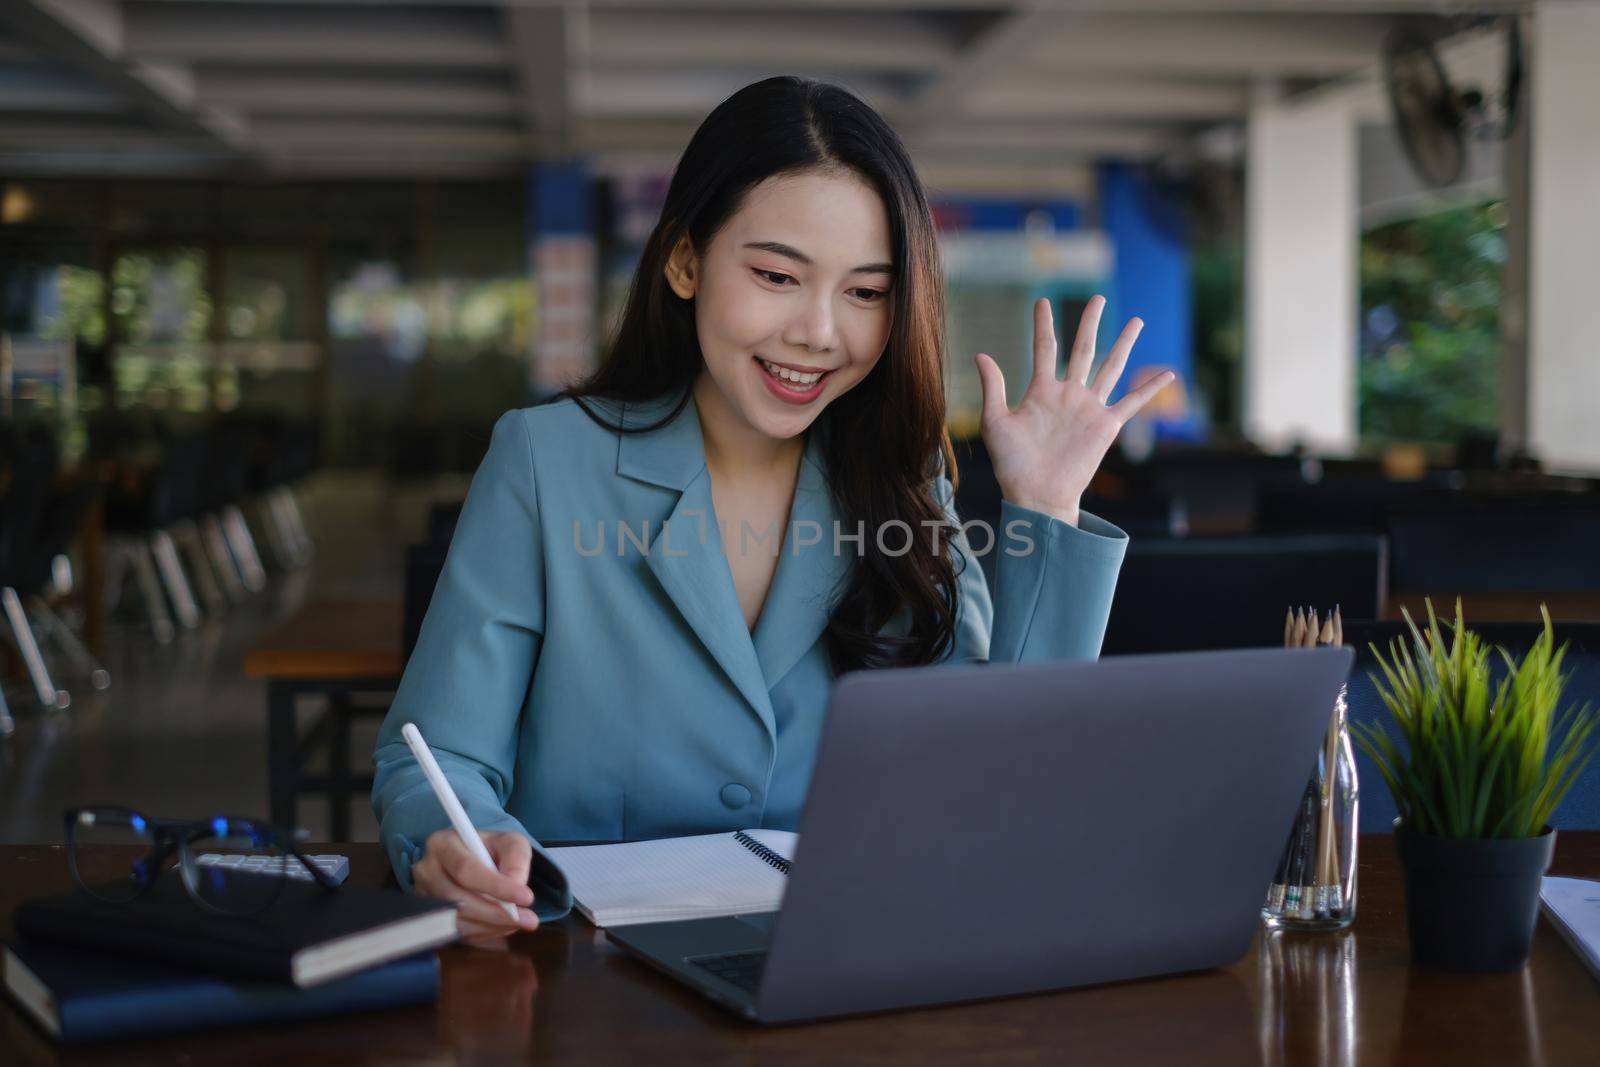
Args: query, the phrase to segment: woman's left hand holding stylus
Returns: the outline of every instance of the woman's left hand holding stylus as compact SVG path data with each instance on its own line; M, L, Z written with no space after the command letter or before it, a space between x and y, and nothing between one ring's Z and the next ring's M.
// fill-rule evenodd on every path
M1003 497L1017 505L1050 514L1076 526L1081 498L1121 428L1176 376L1170 370L1154 377L1113 404L1107 404L1143 324L1137 317L1129 320L1091 383L1088 376L1094 360L1098 325L1106 300L1098 295L1090 299L1083 313L1062 380L1055 377L1058 358L1049 299L1041 298L1034 305L1033 372L1028 386L1015 411L1007 407L1004 376L993 358L981 352L975 357L983 389L982 436L990 454Z

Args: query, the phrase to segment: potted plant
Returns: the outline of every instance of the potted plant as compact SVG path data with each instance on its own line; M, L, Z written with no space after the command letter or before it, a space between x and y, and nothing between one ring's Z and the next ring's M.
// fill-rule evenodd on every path
M1395 840L1401 860L1413 962L1458 972L1512 970L1525 965L1537 919L1542 876L1550 863L1556 835L1548 820L1592 757L1599 718L1590 707L1558 709L1567 677L1560 673L1567 646L1556 647L1549 612L1540 605L1545 628L1519 663L1503 647L1496 653L1464 625L1459 599L1448 641L1430 601L1425 632L1404 612L1414 647L1396 638L1387 659L1372 646L1385 679L1372 678L1404 742L1403 751L1380 725L1357 724L1356 741L1376 764L1397 804Z

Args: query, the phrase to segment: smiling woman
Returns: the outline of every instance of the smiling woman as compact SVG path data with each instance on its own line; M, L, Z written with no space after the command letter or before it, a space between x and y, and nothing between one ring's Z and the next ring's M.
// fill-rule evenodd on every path
M616 334L600 370L567 393L602 423L621 432L617 403L647 403L675 389L686 389L698 412L717 513L725 524L782 525L813 425L826 410L826 430L818 433L830 484L846 521L873 530L899 519L918 531L945 518L931 491L940 466L955 476L943 419L944 298L936 232L923 190L899 138L875 111L838 86L779 76L743 88L714 109L693 136L675 170L658 225L646 245ZM931 662L949 652L955 637L956 553L923 537L904 557L868 550L831 613L827 642L835 668ZM754 622L775 569L776 545L728 556L747 622ZM908 614L904 633L885 632L889 620Z
M699 257L687 235L680 236L663 270L676 296L692 302L704 369L692 386L705 440L717 515L724 521L764 529L783 526L798 472L802 435L828 404L855 388L880 362L893 322L887 299L893 274L889 221L880 195L851 170L820 168L773 176L757 184ZM776 568L777 540L755 552L729 551L729 565L747 626L754 629Z
M1107 406L1140 326L1130 321L1090 382L1101 300L1089 301L1061 380L1048 302L1035 307L1034 376L1014 412L993 359L975 356L985 391L983 427L1002 492L1000 555L993 597L952 505L956 470L944 421L945 298L933 216L902 142L878 114L841 87L781 76L744 87L710 113L683 152L600 369L548 404L504 415L471 489L411 660L379 738L373 803L401 883L460 902L464 929L486 935L511 929L484 893L523 904L530 878L540 919L566 914L566 899L540 840L627 840L759 827L795 830L833 681L845 671L886 666L1095 657L1127 537L1078 507L1079 498L1122 424L1170 379L1161 377ZM476 863L445 820L398 732L415 720L496 859L497 872ZM594 549L595 528L618 530L617 552Z
M678 240L664 270L675 295L694 302L696 325L707 372L695 384L703 424L708 414L746 440L732 453L757 458L796 438L828 403L853 388L876 366L890 334L891 316L887 298L893 273L889 241L889 221L880 195L866 182L847 171L812 170L766 179L751 190L741 207L698 258L686 234Z

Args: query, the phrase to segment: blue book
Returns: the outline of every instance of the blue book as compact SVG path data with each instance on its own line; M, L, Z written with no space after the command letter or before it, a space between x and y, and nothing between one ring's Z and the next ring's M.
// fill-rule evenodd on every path
M434 952L420 953L304 989L273 980L238 980L192 971L155 960L30 940L4 942L3 977L10 995L55 1041L71 1043L207 1028L229 1024L257 1023L340 1014L398 1006L434 1003L439 993L439 964Z

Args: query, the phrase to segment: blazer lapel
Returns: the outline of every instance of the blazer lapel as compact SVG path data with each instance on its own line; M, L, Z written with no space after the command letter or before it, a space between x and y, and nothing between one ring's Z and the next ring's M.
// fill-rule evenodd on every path
M776 729L768 688L749 633L746 628L715 519L709 473L706 468L698 412L691 396L680 415L660 430L639 434L620 434L618 473L681 492L667 520L651 531L646 564L697 637L745 699L775 743ZM626 409L621 422L630 426L651 424L671 410L679 392L671 397Z
M836 553L833 542L838 517L824 469L821 436L825 428L813 423L801 468L779 562L753 636L756 654L768 687L775 686L811 648L825 629L833 599L856 557L856 541L842 541ZM839 529L840 534L849 535L855 531Z

